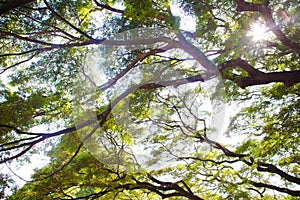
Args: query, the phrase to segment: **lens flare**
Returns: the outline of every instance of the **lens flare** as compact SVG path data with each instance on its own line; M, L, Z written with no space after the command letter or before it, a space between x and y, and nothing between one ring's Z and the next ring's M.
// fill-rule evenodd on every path
M254 41L258 41L264 39L265 39L270 36L269 35L268 28L263 25L264 24L258 23L256 23L252 25L250 30L249 35L252 36Z

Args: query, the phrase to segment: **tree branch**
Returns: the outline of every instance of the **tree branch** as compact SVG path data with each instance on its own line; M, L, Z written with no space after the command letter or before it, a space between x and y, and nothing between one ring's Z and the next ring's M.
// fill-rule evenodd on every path
M124 11L122 10L117 9L107 5L99 3L97 0L93 0L97 6L103 9L106 9L113 12L117 13L124 14Z
M184 158L184 160L188 159L197 160L203 162L209 162L219 165L224 163L228 163L232 164L233 163L240 162L240 159L230 160L224 160L218 161L210 159L203 159L196 157L186 156L188 157L180 157L177 159L183 160Z
M217 149L221 150L225 155L231 157L235 157L249 166L251 166L254 164L254 160L248 161L244 158L250 155L242 154L238 154L231 151L225 147L218 143L207 138L197 134L195 137L195 138L199 138L202 142L205 142L214 148ZM282 178L288 181L298 184L300 184L300 178L293 176L290 175L281 170L274 165L272 164L260 162L256 162L257 166L256 168L258 171L267 172L273 173L278 175ZM214 162L214 163L219 164L218 162Z
M20 7L24 5L32 2L36 2L36 0L6 0L6 2L1 4L0 9L0 15L1 15L10 11L16 8Z
M0 164L19 157L20 156L21 156L27 152L36 144L48 138L54 137L65 134L73 132L81 129L98 121L99 125L100 126L104 126L103 125L106 121L106 119L109 114L114 106L120 101L124 98L138 89L153 89L170 86L174 85L178 86L178 85L190 83L192 81L199 81L203 80L200 75L186 79L181 79L168 81L164 81L159 83L149 83L136 86L130 88L121 94L109 104L104 112L97 116L97 119L88 120L76 126L75 126L58 131L51 133L32 133L24 132L11 126L3 125L7 128L13 129L21 133L29 135L39 136L42 138L32 141L16 146L13 148L2 149L2 151L6 151L23 147L28 146L26 149L12 157L6 158L0 161ZM31 138L35 140L36 137ZM16 143L16 141L13 142Z
M99 90L105 90L112 86L121 78L133 68L134 68L137 63L144 60L146 58L152 55L163 52L167 51L167 48L164 48L160 49L154 49L147 52L141 54L136 57L123 71L116 76L105 83L98 87Z
M193 193L191 191L188 187L188 191L185 190L176 183L170 182L166 182L160 181L153 177L149 175L150 180L151 180L154 182L160 184L158 185L154 185L150 183L146 182L141 182L134 178L133 178L139 187L147 189L154 192L158 194L163 198L166 198L174 196L183 196L189 198L187 199L196 200L204 200ZM174 193L170 193L166 194L159 191L173 191L172 190L177 191ZM184 186L187 186L185 183Z
M23 131L18 128L15 127L10 125L0 124L0 128L1 127L13 130L17 133L20 134L28 135L39 136L43 136L43 134L41 133L32 133Z
M245 2L244 0L235 0L236 3L238 7L237 8L238 11L245 11L260 12L263 17L265 21L266 25L276 36L281 42L283 44L294 51L300 56L300 46L299 44L292 41L288 38L286 36L280 29L278 25L276 23L272 16L271 10L270 9L267 5L269 4L266 2L263 4L258 4Z
M179 41L178 46L176 47L181 49L193 57L198 63L204 67L207 71L205 76L201 76L205 79L203 80L208 80L213 77L217 75L219 72L219 71L216 65L206 57L206 56L200 49L196 47L192 44L186 40L182 33L178 33L177 36L177 37Z
M0 55L0 59L1 57L12 56L18 56L28 54L34 52L39 52L37 53L44 51L48 51L54 49L51 47L47 47L45 48L41 48L31 49L26 51L14 53L5 53Z
M81 30L75 26L59 14L53 9L50 6L47 1L48 0L44 0L44 2L48 9L56 16L65 23L71 27L79 33L85 37L90 40L93 40L93 38L86 33Z
M291 71L275 72L265 73L256 69L251 65L244 60L240 58L237 59L228 61L223 63L218 67L220 71L222 71L228 68L233 67L238 67L244 70L248 73L248 77L242 77L236 76L238 77L223 76L224 79L226 79L230 80L234 82L242 88L248 87L249 86L266 84L274 82L283 82L286 86L290 86L297 83L300 83L300 70Z
M19 12L27 18L31 19L31 20L40 24L44 27L54 28L53 29L53 31L62 33L64 36L65 34L64 38L67 38L69 40L77 40L81 39L77 37L72 35L69 33L68 33L61 28L60 28L56 26L45 22L41 20L35 18L30 15L26 14L27 13ZM48 30L43 33L51 33L51 29L46 29ZM27 35L27 33L22 33L23 35ZM63 37L62 35L61 37Z
M259 171L275 173L279 175L281 177L289 181L300 185L300 178L295 177L288 174L281 170L275 166L271 164L266 163L258 162L258 165L257 170Z
M34 39L28 37L24 37L16 34L14 33L1 31L0 33L7 36L11 36L18 39L29 42L36 43L34 44L39 44L52 47L53 48L57 48L61 47L61 44L56 44L45 42L40 40Z
M43 137L41 138L29 143L29 146L20 152L16 154L13 156L5 158L1 160L0 159L0 164L4 163L9 161L20 157L26 153L33 148L33 146L40 142L44 141L46 138Z
M31 60L41 52L35 52L34 54L30 56L26 59L16 63L7 67L3 69L1 69L0 74L0 75L4 73L6 71L21 64L25 63Z
M294 196L300 196L300 191L298 190L293 190L286 188L284 188L273 185L262 183L260 182L250 181L250 185L251 184L256 187L262 187L274 190L288 194Z

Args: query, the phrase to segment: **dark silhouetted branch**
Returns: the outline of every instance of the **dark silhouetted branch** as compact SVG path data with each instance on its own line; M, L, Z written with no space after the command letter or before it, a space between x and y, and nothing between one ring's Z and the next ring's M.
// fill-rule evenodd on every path
M6 0L6 2L5 3L1 3L0 8L0 15L1 15L10 11L19 7L24 6L24 5L32 2L36 2L36 0Z
M223 78L230 80L236 83L239 87L244 88L249 86L266 84L274 82L283 82L286 86L290 86L297 83L300 83L300 70L290 71L276 72L272 72L266 73L256 69L251 65L244 60L240 58L236 59L225 62L220 65L219 66L219 70L222 71L228 68L233 67L238 67L244 70L248 73L248 77L241 77L239 76L235 77L227 76L223 76Z
M241 11L245 11L258 12L262 15L268 28L272 31L281 42L283 44L294 51L299 55L300 55L300 46L299 44L292 41L281 31L279 25L277 25L274 19L273 19L271 11L269 7L268 8L268 3L260 4L250 3L246 2L243 0L235 0L235 1L237 5L237 10L241 12Z

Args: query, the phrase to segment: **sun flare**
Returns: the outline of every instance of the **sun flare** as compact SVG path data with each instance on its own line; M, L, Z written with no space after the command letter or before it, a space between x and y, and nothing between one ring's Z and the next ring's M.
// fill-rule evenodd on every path
M270 36L269 35L268 28L263 25L264 24L258 23L254 23L251 27L249 33L250 36L252 36L254 41L258 41L266 38Z

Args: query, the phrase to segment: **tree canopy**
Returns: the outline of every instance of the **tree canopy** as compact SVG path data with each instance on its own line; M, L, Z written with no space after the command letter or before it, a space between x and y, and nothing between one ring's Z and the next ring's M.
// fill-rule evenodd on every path
M26 165L37 152L42 152L49 157L49 161L44 167L35 169L31 179L19 189L11 174L2 171L0 175L0 197L10 199L231 199L297 199L300 195L300 116L300 5L298 1L288 0L275 1L261 0L204 1L188 0L144 0L1 0L0 5L0 74L1 78L0 121L0 164L9 167L18 164ZM222 127L229 112L231 116L228 128L224 131ZM182 10L182 15L177 14L176 10ZM227 104L231 110L225 110Z

